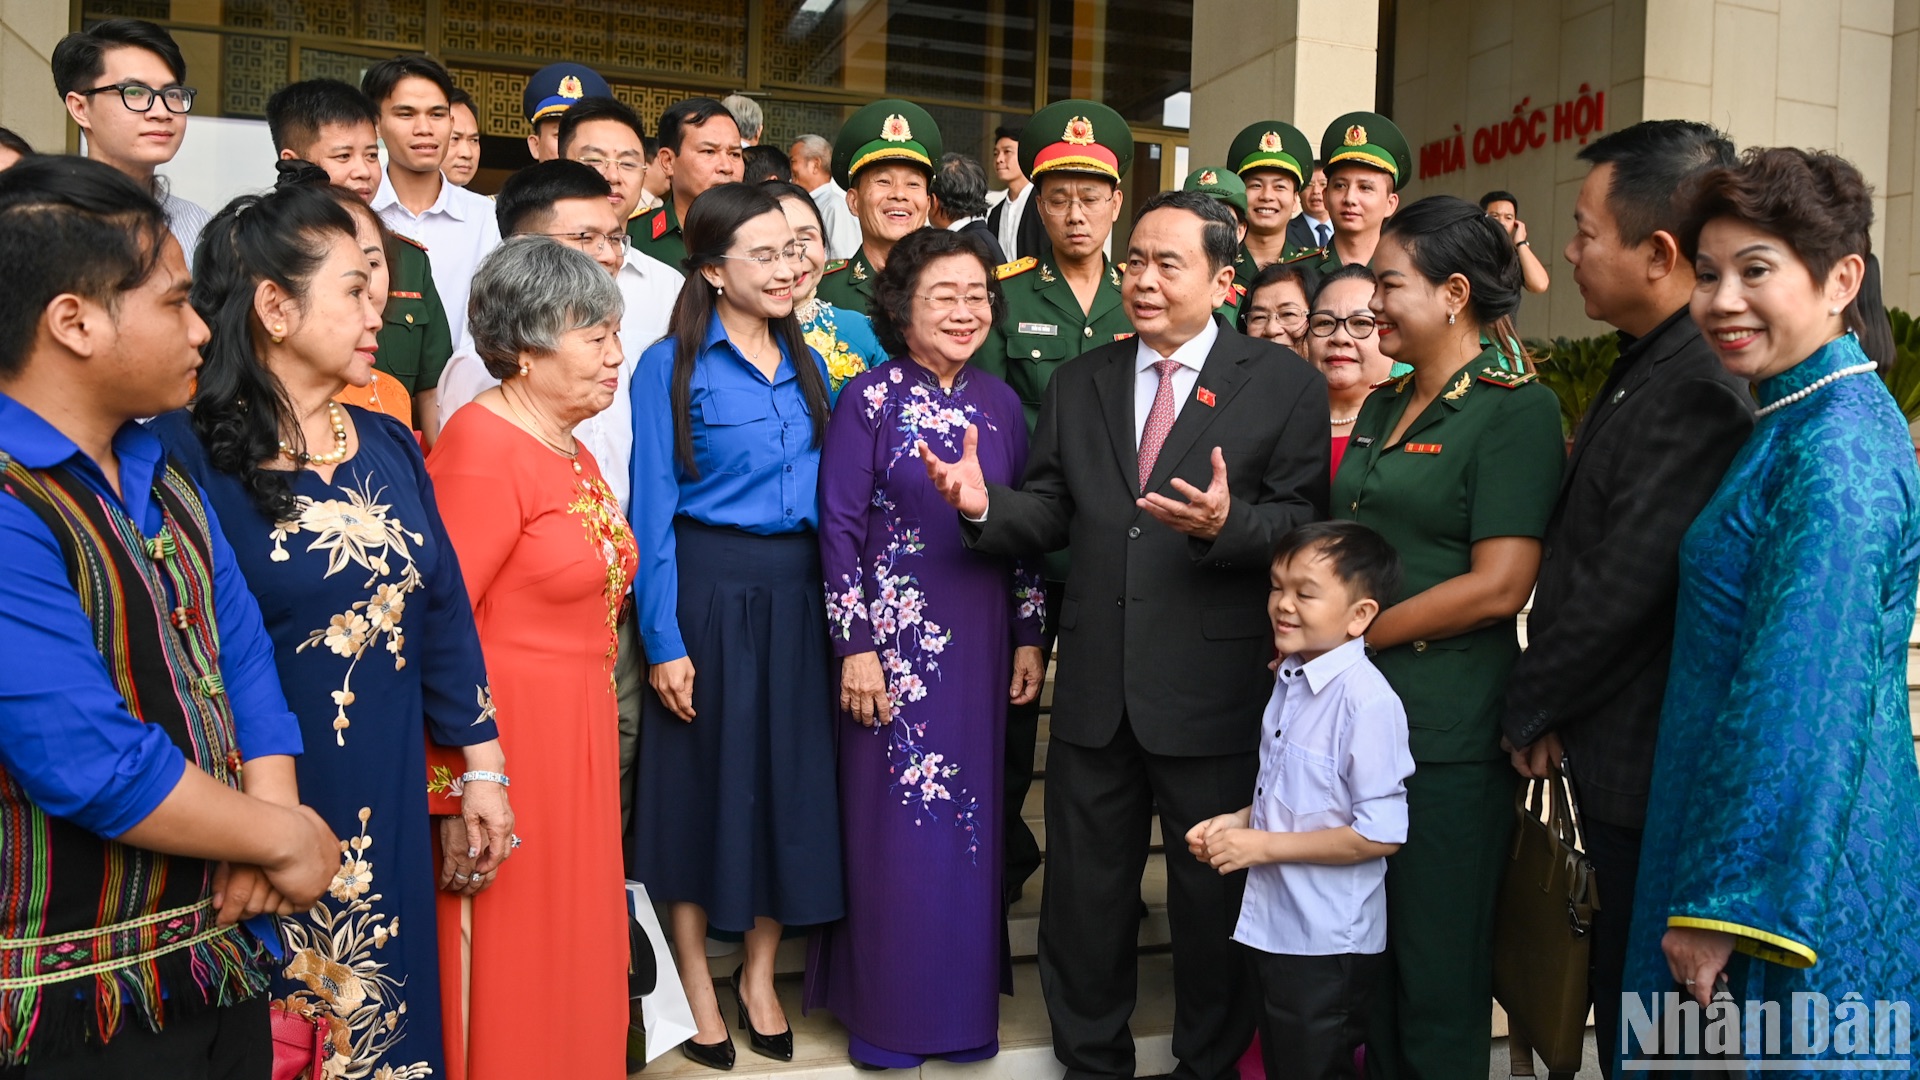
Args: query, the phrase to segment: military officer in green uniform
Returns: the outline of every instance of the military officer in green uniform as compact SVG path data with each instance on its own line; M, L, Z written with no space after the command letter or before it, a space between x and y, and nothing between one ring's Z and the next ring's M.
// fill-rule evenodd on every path
M681 272L687 253L680 225L696 197L715 185L739 181L743 174L742 153L738 126L731 113L717 100L698 96L671 105L662 116L658 133L660 149L658 160L668 173L670 187L661 205L631 217L627 225L628 238L633 248Z
M1313 171L1312 144L1296 127L1276 120L1263 120L1247 126L1231 141L1226 158L1245 187L1248 228L1235 262L1235 285L1247 287L1260 270L1273 263L1293 260L1314 250L1288 240L1288 227L1299 208L1300 192Z
M1250 265L1245 245L1248 232L1247 187L1234 172L1215 166L1203 166L1192 171L1183 181L1181 190L1201 192L1215 198L1233 211L1238 222L1238 239L1240 246L1235 265L1235 279L1227 299L1216 309L1216 313L1227 319L1231 325L1242 326L1239 313L1247 295L1251 274L1242 281L1243 267Z
M874 280L895 243L909 233L926 225L931 207L930 180L944 150L939 127L923 108L905 100L883 99L863 107L845 122L835 142L831 165L832 178L846 190L847 204L859 222L862 243L849 259L831 261L824 267L817 295L828 304L865 314L869 314Z
M438 431L437 386L452 353L451 326L432 277L430 260L426 249L411 238L389 233L389 295L382 314L383 324L377 336L376 369L394 377L407 391L413 404L413 427L426 435L430 444Z
M1005 379L1021 397L1031 434L1051 376L1058 368L1086 351L1134 335L1121 301L1122 271L1108 260L1104 250L1124 206L1120 182L1131 163L1134 146L1129 126L1116 111L1099 102L1069 99L1040 110L1023 126L1018 149L1020 169L1035 186L1032 195L1052 250L1043 258L1028 256L1000 266L996 272L1005 302L1000 319L970 363ZM1006 834L1005 892L1011 904L1040 864L1040 850L1020 811L1032 782L1038 717L1038 702L1008 708L1003 806ZM1066 551L1048 554L1045 567L1048 596L1064 598L1068 564ZM1043 647L1051 655L1060 603L1049 602Z
M1487 1059L1494 905L1511 835L1516 777L1501 746L1501 711L1509 672L1519 655L1514 618L1530 594L1542 556L1541 540L1559 492L1564 455L1557 398L1530 373L1512 371L1484 340L1508 340L1522 280L1512 248L1471 202L1436 196L1403 209L1388 227L1371 264L1384 290L1379 295L1383 351L1413 370L1369 395L1359 413L1331 493L1331 513L1375 528L1401 555L1404 583L1366 635L1378 667L1405 705L1415 772L1407 781L1408 837L1387 868L1387 970L1373 1001L1367 1040L1368 1074L1379 1078L1480 1076ZM1459 256L1437 282L1407 252L1442 236Z
M1411 156L1405 136L1390 119L1373 112L1351 112L1333 120L1321 138L1321 156L1328 185L1324 196L1334 237L1324 250L1315 269L1326 275L1349 263L1369 264L1385 223L1399 206L1400 194L1411 180Z

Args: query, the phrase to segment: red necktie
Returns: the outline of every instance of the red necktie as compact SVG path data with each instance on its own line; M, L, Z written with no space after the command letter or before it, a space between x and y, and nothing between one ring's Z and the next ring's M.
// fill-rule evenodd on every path
M1157 459L1175 419L1175 401L1174 374L1182 365L1176 360L1162 360L1154 363L1153 367L1159 377L1158 387L1141 437L1138 456L1139 488L1144 491L1152 475Z

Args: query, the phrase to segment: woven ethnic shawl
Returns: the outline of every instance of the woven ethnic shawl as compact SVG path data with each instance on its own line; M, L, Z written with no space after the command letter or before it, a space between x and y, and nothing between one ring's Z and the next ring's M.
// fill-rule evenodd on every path
M212 863L118 844L44 812L0 769L0 1068L109 1039L132 1021L159 1031L167 1016L251 999L266 987L261 947L238 927L218 927L211 902ZM0 452L0 489L32 509L59 541L79 603L91 620L95 644L117 688L135 718L162 727L190 763L237 789L240 764L234 719L219 673L219 641L212 618L210 526L194 486L169 461L153 483L165 525L148 539L121 509L63 468L30 471Z

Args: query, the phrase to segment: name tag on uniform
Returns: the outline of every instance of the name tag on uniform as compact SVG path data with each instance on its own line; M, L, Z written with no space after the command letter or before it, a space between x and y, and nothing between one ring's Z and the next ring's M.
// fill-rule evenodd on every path
M1442 444L1432 443L1410 443L1405 444L1404 449L1406 453L1415 454L1438 455L1442 449Z
M1354 446L1358 448L1365 448L1371 446L1376 439L1371 436L1355 436L1352 441Z
M1018 322L1018 332L1024 334L1046 336L1057 336L1059 332L1058 326L1054 324L1027 322Z

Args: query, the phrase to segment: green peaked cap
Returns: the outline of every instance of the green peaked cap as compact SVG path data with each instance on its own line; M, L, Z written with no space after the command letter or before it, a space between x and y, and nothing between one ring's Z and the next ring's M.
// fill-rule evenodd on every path
M1243 129L1229 145L1227 159L1234 173L1242 176L1250 170L1261 168L1278 169L1294 177L1297 189L1303 187L1312 174L1313 146L1304 134L1291 125L1275 120L1255 122Z
M1082 99L1067 99L1042 108L1025 122L1019 142L1020 169L1032 182L1049 173L1072 173L1100 176L1118 183L1130 166L1135 146L1129 125L1115 110L1099 102Z
M1336 118L1327 128L1320 142L1320 157L1329 173L1339 163L1362 164L1388 174L1394 181L1396 191L1404 191L1412 181L1411 156L1405 136L1391 120L1377 113L1357 111Z
M1235 173L1222 167L1212 166L1202 166L1189 174L1182 183L1181 190L1201 192L1237 209L1244 220L1248 212L1245 183Z
M939 127L927 111L914 103L900 99L880 99L859 109L843 125L835 142L831 166L832 177L843 187L851 188L857 173L874 164L900 163L916 165L931 175L944 150Z

